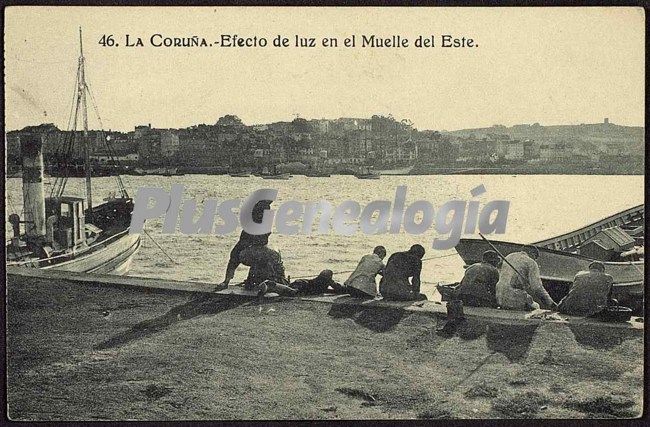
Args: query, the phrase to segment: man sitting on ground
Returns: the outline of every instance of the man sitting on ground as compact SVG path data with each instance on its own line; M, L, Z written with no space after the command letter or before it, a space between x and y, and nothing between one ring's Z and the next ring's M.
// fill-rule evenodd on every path
M613 301L611 297L613 286L613 277L605 272L605 264L599 261L594 261L589 266L589 271L582 271L576 274L568 294L559 302L559 312L564 314L580 316L590 316L598 314L608 306L617 304L614 299Z
M462 280L460 284L456 289L456 295L458 299L462 300L465 305L478 307L482 306L487 307L497 307L496 294L496 286L499 279L499 273L498 268L501 263L501 259L496 252L490 250L483 253L482 262L473 264L466 269Z
M539 248L528 244L520 251L511 253L506 256L500 272L499 280L496 286L497 303L502 309L521 310L534 310L542 307L553 310L557 309L557 305L549 295L543 286L540 276L539 267L535 260L539 257Z
M374 247L373 254L364 255L359 262L355 270L344 283L347 289L347 293L356 298L371 299L376 297L378 293L377 290L376 276L383 273L384 265L382 261L386 255L386 249L382 246Z
M380 282L380 292L385 300L410 301L427 300L426 295L420 293L420 277L422 266L422 259L425 253L425 249L421 245L417 244L411 247L408 251L394 253L389 259L384 270L384 274Z

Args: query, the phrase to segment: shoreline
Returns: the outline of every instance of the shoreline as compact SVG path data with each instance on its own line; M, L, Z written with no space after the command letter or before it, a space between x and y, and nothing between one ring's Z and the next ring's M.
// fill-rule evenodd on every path
M594 173L562 171L537 171L533 173L524 173L517 171L507 171L499 169L491 171L485 170L454 171L444 170L440 172L404 173L378 173L382 176L390 177L397 176L403 177L408 176L443 176L466 175L493 175L516 176L615 176L646 176L641 172L617 173L610 171L598 172ZM119 176L131 176L135 177L144 176L165 176L170 177L188 175L221 176L230 176L225 172L221 173L181 172L175 175L155 174L148 174L142 175L125 173L119 174L112 174L98 176L97 178L101 178ZM332 173L330 177L309 177L301 173L291 173L292 176L302 176L314 179L324 179L339 176L353 176L353 174L342 174ZM6 179L18 179L22 178L22 174L18 174L6 175ZM44 174L44 178L57 178L48 174ZM257 178L258 176L251 174L248 178ZM238 180L243 178L237 177Z
M173 291L167 281L146 280L160 288L106 287L100 281L110 276L86 276L82 281L65 280L66 272L37 272L46 274L8 276L8 415L15 420L223 419L496 418L629 418L641 414L643 387L643 332L608 328L606 334L592 325L539 321L520 324L472 316L449 337L435 333L445 323L443 310L437 313L418 307L365 306L351 301L340 303L304 299L266 298L262 301L245 296ZM111 280L118 285L134 278L112 276Z

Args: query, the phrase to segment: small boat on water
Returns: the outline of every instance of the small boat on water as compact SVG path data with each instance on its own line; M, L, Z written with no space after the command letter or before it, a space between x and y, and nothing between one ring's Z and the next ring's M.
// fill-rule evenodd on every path
M281 180L287 180L291 178L292 176L288 173L281 173L277 171L277 166L273 166L272 171L268 172L268 170L265 174L265 172L259 175L264 179Z
M408 175L412 172L413 166L407 166L405 167L398 168L392 169L384 169L377 171L382 175Z
M167 167L165 168L161 168L160 172L159 174L163 176L180 176L185 175L179 171L177 167Z
M228 167L227 174L232 177L236 177L241 178L246 177L250 177L252 173L244 167L240 166L233 166L234 162L233 161L233 157L231 154L229 157L229 163L227 164L231 165Z
M241 172L233 172L229 173L229 176L234 177L250 177L252 173L243 171Z
M104 273L127 274L133 257L140 245L140 234L129 234L133 202L125 190L120 177L116 176L120 197L108 196L101 205L93 206L91 181L90 140L88 135L87 98L88 85L85 80L83 49L81 47L77 73L77 86L75 90L76 107L74 115L72 134L84 144L86 197L64 195L68 176L57 177L51 188L50 196L45 198L44 180L43 139L40 134L21 134L20 147L22 160L23 216L15 212L8 217L13 229L13 236L6 246L6 266L49 269L88 273ZM64 160L71 158L74 143L73 139L58 148L57 158ZM80 116L83 121L83 132L77 132L77 121ZM66 164L60 170L67 171Z
M368 166L363 166L360 171L353 176L357 177L359 179L380 179L380 174L372 170L372 167Z
M629 235L635 239L636 243L643 245L644 221L644 205L638 205L605 218L594 223L570 232L561 235L537 242L533 243L535 246L564 251L572 252L577 250L588 240L592 238L599 232L603 230L615 227L619 227Z
M185 174L176 167L159 167L157 168L151 168L147 169L139 168L135 168L129 172L130 174L140 176L152 175L165 176L181 176Z
M311 171L311 172L304 173L306 177L331 177L331 174L326 172L315 172Z
M537 260L540 270L540 276L546 288L554 299L568 292L568 288L577 272L587 270L590 263L596 259L604 262L606 270L614 279L613 296L627 306L638 305L644 295L644 252L643 247L644 229L644 204L628 209L576 230L555 237L532 243L539 248L540 255ZM480 261L484 251L491 249L490 245L481 239L465 239L461 239L455 248L467 266ZM491 240L491 242L504 256L522 249L525 244Z
M263 179L280 180L287 180L291 178L291 175L287 173L277 173L279 174L263 175L262 176Z

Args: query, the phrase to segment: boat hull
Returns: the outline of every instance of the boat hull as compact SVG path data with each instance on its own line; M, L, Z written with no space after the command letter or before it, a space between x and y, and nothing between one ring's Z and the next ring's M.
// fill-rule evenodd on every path
M50 265L44 265L44 261L25 264L19 264L18 266L24 268L39 268L45 270L53 270L85 273L108 274L124 275L128 274L133 258L141 243L141 236L138 234L130 234L126 233L108 242L102 243L92 246L87 250L76 254L71 258L65 258L60 262L55 262L58 260L52 260Z
M642 226L644 223L644 205L640 205L625 210L596 222L565 234L557 236L544 240L533 243L536 246L554 250L573 252L582 245L582 244L602 230L613 227L619 226L623 227L628 226Z
M291 178L292 177L288 174L279 174L275 175L262 175L263 180L264 179L275 180L287 180Z
M54 269L64 271L68 271L103 274L110 274L127 275L130 267L132 260L140 245L141 241L140 235L136 234L126 234L103 247L68 261L58 264L43 267L43 269Z

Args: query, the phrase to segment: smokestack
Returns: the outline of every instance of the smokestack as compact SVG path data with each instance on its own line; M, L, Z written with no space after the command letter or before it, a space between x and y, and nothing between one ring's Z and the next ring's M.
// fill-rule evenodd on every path
M43 177L43 171L44 167L42 149L42 136L38 134L24 134L20 136L20 143L22 162L22 171L23 191L24 211L26 224L25 229L26 235L33 238L45 236L46 232L45 209Z

